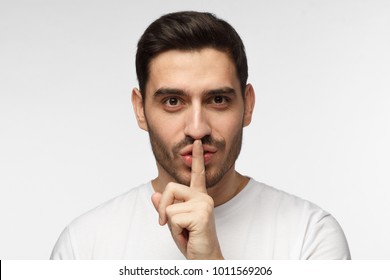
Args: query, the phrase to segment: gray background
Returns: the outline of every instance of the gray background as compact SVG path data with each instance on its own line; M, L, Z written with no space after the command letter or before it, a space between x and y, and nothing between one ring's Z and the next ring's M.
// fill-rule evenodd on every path
M257 102L252 125L245 129L243 149L237 164L238 170L263 182L314 202L334 215L343 227L349 242L353 259L389 259L390 249L390 177L390 2L385 0L271 1L96 1L40 1L0 0L0 259L47 259L60 232L75 217L105 201L156 176L156 170L147 135L137 127L130 101L131 89L137 85L134 68L134 57L137 41L147 25L164 13L180 10L211 11L230 22L241 35L247 48L251 82L256 90Z

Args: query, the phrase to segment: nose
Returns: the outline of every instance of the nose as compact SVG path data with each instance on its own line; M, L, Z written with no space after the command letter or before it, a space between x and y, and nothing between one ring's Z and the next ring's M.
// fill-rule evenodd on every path
M206 136L209 136L211 133L211 129L210 125L208 121L207 115L204 108L203 109L201 105L199 106L192 106L192 107L188 112L185 117L186 119L184 132L186 136L190 137L195 140L201 139Z

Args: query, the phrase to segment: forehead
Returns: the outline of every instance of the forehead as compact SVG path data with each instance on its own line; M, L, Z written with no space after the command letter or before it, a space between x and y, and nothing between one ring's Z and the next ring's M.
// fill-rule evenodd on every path
M191 92L196 92L208 90L215 88L230 87L239 91L239 81L236 72L235 66L229 55L224 52L210 48L206 48L200 50L190 51L171 50L160 54L151 61L149 71L149 77L146 89L147 92L153 92L160 88L166 87L179 89Z

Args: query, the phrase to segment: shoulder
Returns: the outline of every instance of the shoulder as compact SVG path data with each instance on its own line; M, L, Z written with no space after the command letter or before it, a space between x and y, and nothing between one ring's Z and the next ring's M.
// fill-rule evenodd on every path
M232 199L226 203L216 208L217 216L225 217L229 216L236 217L253 217L253 220L263 224L267 223L270 229L276 226L279 228L293 229L302 228L298 225L309 225L317 222L330 214L313 203L278 189L256 181L251 178L246 187Z
M332 220L331 215L320 207L312 202L281 190L256 181L252 179L248 185L248 194L245 195L255 200L257 207L261 208L261 211L266 213L276 221L280 221L284 224L289 225L299 224L309 227L322 221Z
M152 188L150 182L131 189L128 191L118 196L113 198L93 209L85 213L71 222L70 226L75 226L82 225L86 223L101 222L107 219L112 220L113 216L120 214L121 216L139 205L149 201L152 193Z
M299 259L350 259L350 255L348 245L343 230L337 221L331 214L312 202L267 185L251 180L251 191L255 193L259 202L274 220L276 227L295 236L296 240L301 240Z
M141 211L147 211L148 208L152 208L150 201L150 196L152 192L152 188L150 182L132 189L106 202L74 219L64 230L61 234L52 252L51 259L76 259L91 258L88 254L93 251L92 248L95 248L97 240L111 240L117 238L122 238L121 233L126 231L122 229L128 224L127 221L131 220L133 213Z
M251 179L246 188L247 194L245 194L246 199L251 199L256 201L258 205L262 207L264 211L274 212L280 215L287 216L301 216L303 215L310 216L314 219L319 219L330 214L315 204L309 201L276 188L270 186L263 183L258 182L253 179Z
M152 203L145 203L145 201L150 201L150 197L152 193L152 188L149 182L148 184L144 184L134 188L104 203L80 216L70 223L69 228L71 232L76 230L92 232L91 227L111 226L112 227L119 223L123 220L130 217L136 207L148 207Z

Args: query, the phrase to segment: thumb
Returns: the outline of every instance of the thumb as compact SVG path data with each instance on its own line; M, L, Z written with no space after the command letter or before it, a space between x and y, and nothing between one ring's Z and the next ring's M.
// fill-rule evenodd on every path
M158 208L162 194L158 192L155 192L151 197L152 202L156 210L157 212L158 210Z

